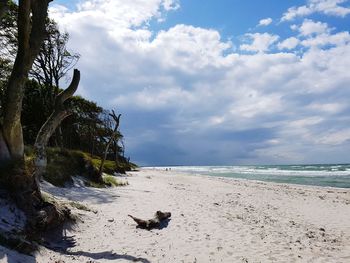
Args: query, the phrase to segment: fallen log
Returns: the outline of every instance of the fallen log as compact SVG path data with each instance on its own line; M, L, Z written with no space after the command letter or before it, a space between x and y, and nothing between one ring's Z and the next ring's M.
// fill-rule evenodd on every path
M167 223L168 222L170 217L171 217L171 213L169 212L165 212L157 211L155 214L154 218L147 220L140 219L135 217L131 215L127 215L130 217L136 222L138 227L144 229L150 230L154 228L161 228L163 223Z

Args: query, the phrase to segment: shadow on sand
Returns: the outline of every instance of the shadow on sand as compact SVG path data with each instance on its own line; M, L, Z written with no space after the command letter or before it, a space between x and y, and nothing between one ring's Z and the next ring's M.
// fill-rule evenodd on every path
M72 201L80 201L84 200L84 202L90 202L94 204L99 204L103 203L104 204L108 203L115 202L116 197L119 197L112 191L107 191L110 189L102 189L84 186L72 186L64 188L59 188L51 185L47 183L41 185L43 190L50 193L57 197L66 198Z
M33 256L25 255L17 252L13 250L10 250L6 248L0 246L0 262L16 263L21 262L32 263L36 263L35 257Z
M138 229L142 229L150 231L154 229L158 230L162 230L162 229L166 228L171 220L171 218L167 218L169 219L165 219L160 222L158 226L154 227L153 227L150 229L137 225L136 228Z
M95 260L103 259L112 260L128 260L134 262L150 263L150 261L144 258L131 256L132 255L123 254L123 255L115 253L111 251L97 252L91 252L78 251L74 252L63 252L64 254L78 256L83 256L94 259Z
M66 234L67 230L72 230L72 224L67 224L62 227L53 231L51 231L45 235L44 239L44 243L45 247L51 250L65 255L72 256L82 256L90 258L94 260L104 259L111 260L127 260L133 262L151 263L150 261L144 258L138 257L133 256L125 254L118 254L111 251L96 252L76 251L69 251L69 249L76 246L76 242L74 238L76 236L67 236Z

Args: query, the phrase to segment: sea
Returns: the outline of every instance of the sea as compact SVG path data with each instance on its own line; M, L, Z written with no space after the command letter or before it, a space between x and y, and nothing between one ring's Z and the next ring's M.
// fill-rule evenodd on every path
M253 180L272 182L293 184L310 185L327 187L350 188L350 164L317 164L313 165L260 165L238 166L179 166L157 167L147 167L149 168L175 171L176 172L194 175L201 175L221 177L235 178Z

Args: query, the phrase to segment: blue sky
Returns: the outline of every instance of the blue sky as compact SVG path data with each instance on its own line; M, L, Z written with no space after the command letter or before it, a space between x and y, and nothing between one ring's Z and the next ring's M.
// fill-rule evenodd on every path
M124 134L127 153L133 160L141 165L290 164L295 163L350 163L350 106L348 102L350 95L350 33L350 0L305 0L291 1L269 0L227 0L215 1L147 0L133 1L111 0L55 1L51 4L50 16L57 20L61 27L70 33L69 48L83 55L77 66L82 71L82 80L79 89L80 94L108 109L115 109L123 114L121 129Z

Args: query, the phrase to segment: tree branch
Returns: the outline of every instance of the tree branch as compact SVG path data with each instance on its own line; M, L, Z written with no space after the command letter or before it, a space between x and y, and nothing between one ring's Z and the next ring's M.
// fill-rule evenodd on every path
M56 106L64 105L62 104L75 93L78 87L80 80L80 71L76 69L74 69L74 72L72 80L68 88L58 94L56 100Z

